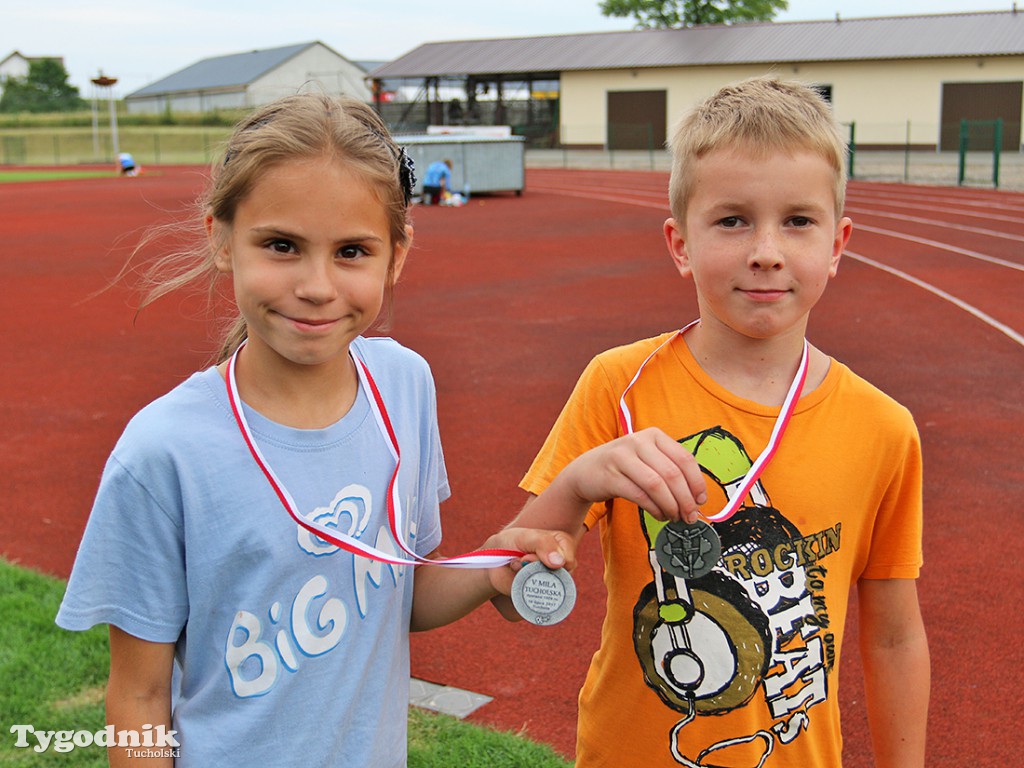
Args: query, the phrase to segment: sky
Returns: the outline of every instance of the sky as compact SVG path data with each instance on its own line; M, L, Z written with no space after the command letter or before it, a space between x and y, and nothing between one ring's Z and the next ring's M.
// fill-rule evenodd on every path
M293 0L284 4L277 0L126 0L48 0L7 4L0 29L0 61L16 50L24 56L58 56L64 59L70 82L87 98L94 94L90 80L101 73L119 79L113 90L118 98L205 58L319 40L352 61L390 61L427 42L629 30L635 27L631 18L605 18L599 11L599 0L516 0L510 3L493 0ZM775 21L817 20L876 16L1010 10L1013 0L789 0L789 9L777 15Z

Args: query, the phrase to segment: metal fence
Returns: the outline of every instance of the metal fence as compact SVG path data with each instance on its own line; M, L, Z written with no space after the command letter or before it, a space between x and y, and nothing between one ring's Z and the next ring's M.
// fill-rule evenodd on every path
M886 132L879 126L858 126L856 132L858 139L851 154L851 177L855 179L954 186L958 184L959 156L957 151L938 151L934 148L939 126L906 126L902 128L903 141L878 144L861 144L859 137L866 134L873 139L895 136L898 126L889 126ZM109 130L93 131L87 127L47 130L0 129L0 165L70 165L114 162L113 144ZM524 157L527 167L549 167L669 171L671 159L663 146L649 146L645 149L608 150L595 125L562 129L561 145L549 148L529 144ZM208 164L218 157L230 128L162 127L128 127L119 130L119 149L131 153L140 166L167 164ZM965 186L994 187L994 152L982 150L967 152L963 174ZM1003 189L1024 190L1024 155L1019 149L999 153L998 186ZM573 136L587 140L580 142L589 148L574 148Z
M848 169L852 179L956 186L961 180L964 186L994 187L1024 190L1024 156L1020 142L1020 125L1005 125L1002 151L995 154L983 139L972 144L961 170L958 147L943 136L950 133L950 127L933 123L907 122L897 123L855 123L846 125L851 145ZM561 147L547 150L531 149L527 151L527 165L535 167L578 167L587 168L669 170L670 160L664 147L652 141L640 149L606 149L621 143L621 137L628 134L635 138L645 133L635 125L577 125L561 126L560 135ZM958 122L952 129L959 133L960 126Z
M0 165L70 165L114 162L114 143L109 128L94 133L89 127L46 130L36 129L30 130L0 129ZM132 154L140 165L210 163L217 154L230 129L161 127L161 129L125 127L118 130L118 150Z
M860 149L854 154L851 178L859 180L952 186L958 186L959 156L957 152L889 151ZM670 171L670 158L666 150L619 150L615 151L579 149L528 149L526 153L526 167L546 167ZM971 152L967 154L963 186L993 188L993 181L993 156L991 152ZM1024 153L1004 153L1000 156L999 189L1024 190Z

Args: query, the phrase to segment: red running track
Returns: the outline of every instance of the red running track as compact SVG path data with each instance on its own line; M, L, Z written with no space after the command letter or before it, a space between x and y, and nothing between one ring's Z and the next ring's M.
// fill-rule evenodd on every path
M847 206L856 226L847 257L816 313L809 336L819 345L910 407L921 429L926 463L925 567L919 588L932 649L933 689L929 731L929 766L1005 766L1018 764L1017 723L1023 713L1018 609L1024 592L1017 549L1024 536L1019 504L1024 477L1013 451L1021 449L1024 367L1024 194L853 182ZM661 240L667 178L660 173L531 170L525 195L478 197L462 209L426 208L415 210L416 246L399 288L392 335L427 356L437 380L441 426L454 495L443 509L447 551L466 551L508 520L524 499L516 486L587 360L602 349L678 326L696 315L691 287L676 276ZM5 438L0 445L4 498L0 555L66 577L104 460L130 415L206 362L210 322L198 297L165 299L135 319L130 295L122 285L93 297L117 272L143 228L184 213L202 183L201 169L165 168L146 176L0 186L5 362L0 391ZM576 610L564 624L546 629L504 623L487 608L453 626L413 637L414 675L495 697L470 719L547 741L567 756L573 753L576 694L598 639L604 598L597 537L588 537L576 578L580 593ZM847 768L871 765L859 664L854 652L844 654L841 695ZM856 644L856 613L846 638Z

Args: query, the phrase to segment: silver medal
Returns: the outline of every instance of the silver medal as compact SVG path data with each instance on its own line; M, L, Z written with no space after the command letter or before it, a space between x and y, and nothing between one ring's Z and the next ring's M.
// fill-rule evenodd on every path
M576 597L576 590L574 582L569 572L564 569L551 570L540 561L534 561L523 567L516 575L512 585L511 596L514 607L525 620L539 626L547 626L555 624L566 618L573 608Z
M655 546L656 557L665 571L679 577L696 579L708 574L721 557L721 543L718 535L710 525L699 520L692 524L681 520L671 522L665 525L656 537Z

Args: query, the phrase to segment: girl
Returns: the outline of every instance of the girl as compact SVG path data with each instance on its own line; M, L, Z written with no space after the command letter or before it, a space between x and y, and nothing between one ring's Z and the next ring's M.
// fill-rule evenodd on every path
M201 264L153 290L149 299L204 274L230 278L239 315L218 364L196 374L133 417L108 460L57 623L76 631L109 623L111 667L107 696L107 722L154 738L156 753L121 743L108 751L113 766L145 756L147 765L405 766L409 668L408 632L448 624L492 597L504 613L513 570L525 552L554 568L573 565L574 545L569 535L509 528L485 541L485 550L447 564L479 568L408 567L436 555L440 540L439 505L449 493L436 420L434 384L424 359L387 338L366 338L404 264L413 238L408 213L413 169L374 111L359 102L303 93L260 108L237 127L201 204L208 238L196 256ZM614 450L583 457L537 503L578 507L637 488L633 475L677 517L692 500L682 475L693 470L683 460L660 461L666 482L636 459L637 450Z

